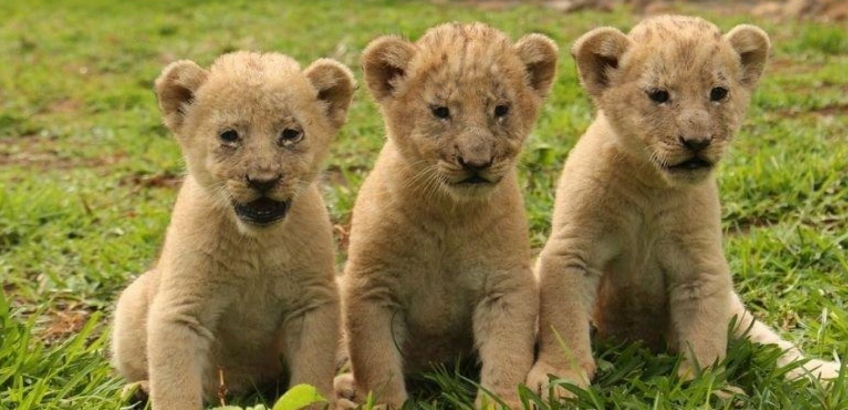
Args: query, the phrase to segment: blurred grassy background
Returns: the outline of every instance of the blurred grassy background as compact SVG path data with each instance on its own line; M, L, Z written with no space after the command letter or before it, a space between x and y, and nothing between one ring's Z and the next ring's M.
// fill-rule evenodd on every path
M0 199L0 409L120 408L119 381L112 376L105 355L107 319L119 291L154 260L163 236L183 168L178 147L161 123L151 82L168 62L186 58L207 67L219 54L238 49L284 52L306 64L319 57L332 57L352 67L361 84L358 57L369 40L388 32L416 39L429 27L445 21L484 21L516 37L535 31L552 37L562 48L558 80L524 152L521 173L534 247L540 247L548 234L555 182L568 151L593 117L591 103L579 86L568 50L575 37L601 24L628 30L649 10L701 15L727 30L739 23L756 23L770 33L775 47L769 69L752 103L747 122L720 172L727 254L740 292L753 311L813 354L828 357L848 351L848 285L848 47L846 22L770 17L751 12L756 2L706 1L642 7L614 2L610 10L589 9L566 13L553 7L562 2L472 1L467 2L391 1L149 1L141 3L100 0L0 2ZM600 347L604 359L597 386L578 399L580 407L645 408L713 407L780 408L845 408L845 382L829 390L780 380L769 351L735 343L727 371L708 375L685 388L669 374L675 357L656 357L636 347ZM361 86L326 167L324 192L337 232L340 265L344 260L344 247L352 202L383 141L383 126L375 106ZM418 403L423 407L463 407L463 383L449 375ZM742 387L748 395L720 401L710 392L728 383Z

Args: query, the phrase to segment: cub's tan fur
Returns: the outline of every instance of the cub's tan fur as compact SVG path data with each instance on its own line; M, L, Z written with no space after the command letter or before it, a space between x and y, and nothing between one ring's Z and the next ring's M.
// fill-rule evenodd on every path
M219 386L218 371L222 370L226 386L232 393L276 384L284 373L290 375L290 384L310 383L330 398L340 327L340 306L334 275L333 242L329 220L315 181L333 136L345 120L354 85L349 69L331 60L318 60L302 72L295 60L279 54L238 52L221 56L208 71L189 61L178 61L165 68L155 85L165 123L177 136L189 169L174 208L161 256L155 267L138 278L121 296L116 311L113 340L114 365L128 381L148 381L154 409L201 409L202 398L213 399Z
M541 35L531 33L513 45L503 33L479 23L467 25L452 23L433 28L414 44L391 35L374 40L361 56L367 87L382 109L389 137L375 165L361 189L354 208L348 260L341 287L353 374L359 399L373 390L378 402L397 409L408 398L403 376L441 362L476 353L482 363L481 384L513 406L519 407L517 389L532 364L534 327L538 308L538 297L530 265L530 249L522 201L516 177L515 163L555 75L558 53L555 43ZM351 383L350 375L340 376L340 384Z
M722 248L719 196L712 171L741 125L751 95L763 71L771 47L767 35L757 27L742 24L724 35L713 25L699 18L665 16L645 20L626 35L613 28L598 28L579 38L572 49L583 85L599 108L597 118L570 154L558 186L551 234L537 265L541 291L539 358L528 377L528 387L539 389L547 384L549 373L568 378L585 387L596 369L590 350L589 327L591 315L601 336L629 340L640 339L655 347L663 340L686 356L679 373L691 378L696 363L705 367L726 356L727 329L732 317L737 316L736 333L762 343L775 343L785 350L781 365L802 358L799 350L752 317L733 290L731 277ZM794 378L808 372L827 379L836 375L839 364L812 360L791 374ZM564 353L558 340L561 335L568 351Z

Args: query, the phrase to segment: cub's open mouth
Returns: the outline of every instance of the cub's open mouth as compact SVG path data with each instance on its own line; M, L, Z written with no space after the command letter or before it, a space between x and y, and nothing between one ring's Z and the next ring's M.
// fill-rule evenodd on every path
M285 217L290 206L290 201L277 201L264 197L245 204L238 203L234 203L234 208L237 216L244 222L262 226L270 224Z
M462 180L457 183L459 185L473 185L490 184L494 182L478 175L474 175Z
M705 169L710 169L713 165L712 163L702 158L698 157L694 157L682 162L675 165L667 166L666 169L673 171L687 171Z

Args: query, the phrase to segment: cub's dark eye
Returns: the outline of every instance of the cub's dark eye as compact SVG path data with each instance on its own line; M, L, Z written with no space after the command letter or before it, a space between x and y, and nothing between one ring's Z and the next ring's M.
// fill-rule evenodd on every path
M495 117L500 118L502 118L506 116L509 112L510 107L507 105L496 105L494 113Z
M440 119L446 119L450 117L450 111L448 107L444 106L431 106L431 111L434 116Z
M650 99L658 103L664 103L668 101L669 99L669 94L667 91L663 90L659 89L661 90L655 90L649 91L648 95Z
M280 145L289 145L294 144L302 140L304 135L303 131L299 129L287 128L280 133L280 139L279 141Z
M234 143L238 141L239 139L239 135L237 131L233 130L225 130L219 134L219 138L222 142L227 143Z
M723 100L727 95L729 91L725 88L721 87L716 87L711 89L710 96L711 101L715 102Z

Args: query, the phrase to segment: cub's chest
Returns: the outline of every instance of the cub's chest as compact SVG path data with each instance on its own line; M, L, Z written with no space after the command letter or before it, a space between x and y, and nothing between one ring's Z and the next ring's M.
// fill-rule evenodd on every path
M235 288L234 297L227 309L230 315L241 321L272 322L275 323L279 321L286 311L290 310L295 301L294 297L298 294L295 284L287 277L273 276L266 274L257 274L258 277L250 278L245 278L232 284ZM261 326L260 322L254 325ZM274 324L269 323L262 327Z
M239 256L230 258L227 265L221 268L230 270L231 279L228 284L236 298L239 302L250 301L259 308L269 305L276 305L285 300L294 298L301 294L298 288L298 278L302 276L304 270L285 248L269 249L265 246L258 246L246 252L242 252Z
M503 269L503 264L491 256L493 246L484 237L456 225L444 224L429 224L427 236L422 234L414 253L407 255L405 266L399 276L398 293L411 332L429 335L459 334L470 330L473 311L484 295L487 283L493 275ZM442 228L438 232L434 227Z
M459 264L431 266L432 270L418 272L414 277L409 277L403 293L403 302L407 320L413 333L432 335L455 333L460 333L466 328L470 329L472 313L482 294L485 275L483 271Z
M405 314L411 333L421 336L439 336L449 334L463 333L463 329L470 329L472 314L477 299L475 290L460 287L453 283L447 282L435 283L410 295L407 301Z
M659 205L651 208L644 209L639 212L635 208L629 218L629 223L621 224L619 234L619 255L612 260L613 270L620 275L632 276L643 282L650 281L649 278L661 276L668 259L679 253L679 249L691 246L682 233L690 229L691 224L679 218L679 209Z
M423 259L411 265L400 277L400 297L407 305L436 305L441 303L454 304L474 299L478 296L485 282L487 271L479 264L454 259L443 253L428 260Z

